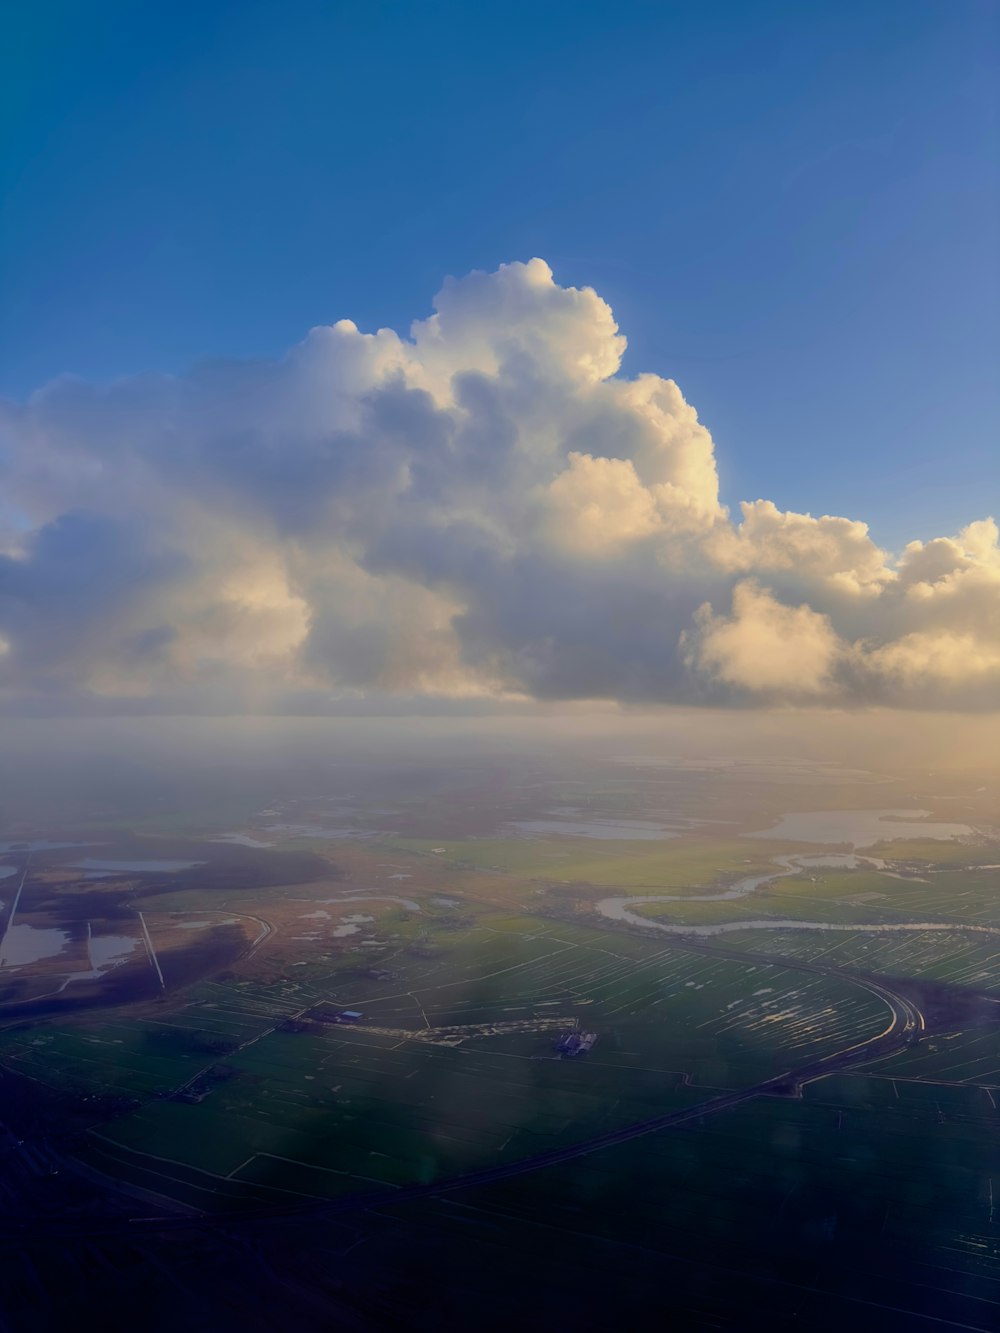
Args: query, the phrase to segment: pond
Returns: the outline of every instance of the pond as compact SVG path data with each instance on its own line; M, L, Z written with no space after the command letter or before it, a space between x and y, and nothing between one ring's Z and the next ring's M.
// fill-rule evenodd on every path
M0 967L6 966L15 967L60 955L70 940L69 932L55 928L40 928L25 924L13 925L6 933L0 952Z
M359 932L363 924L373 923L374 917L362 914L353 914L343 918L341 923L331 933L334 938L345 937Z

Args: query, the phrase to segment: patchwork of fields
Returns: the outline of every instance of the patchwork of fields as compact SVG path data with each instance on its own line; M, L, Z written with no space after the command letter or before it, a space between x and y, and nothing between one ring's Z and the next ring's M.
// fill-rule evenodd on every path
M378 1291L388 1272L402 1285L391 1301L410 1310L431 1274L447 1272L447 1300L488 1303L497 1320L516 1318L519 1300L508 1275L538 1246L547 1274L532 1285L538 1320L554 1328L585 1312L603 1327L636 1315L652 1288L676 1282L692 1326L742 1329L748 1295L825 1328L877 1311L880 1328L904 1330L914 1310L962 1311L962 1326L985 1330L1000 1303L1000 1223L993 1206L1000 1079L1000 937L995 845L912 840L852 853L770 840L753 783L744 782L733 822L700 823L695 796L657 838L653 803L622 782L567 784L566 805L538 813L515 791L503 817L483 813L496 793L407 793L379 830L376 800L346 815L315 803L265 809L271 825L223 835L224 846L165 836L149 848L135 837L102 854L107 878L81 881L69 851L33 851L17 920L32 930L65 930L68 945L1 978L0 1074L68 1112L74 1131L33 1148L32 1169L96 1186L159 1244L159 1215L221 1238L255 1226L289 1227L281 1271L310 1290L319 1271L355 1291ZM80 1006L88 979L55 989L103 937L135 940ZM556 1044L563 1033L595 1034L586 1056L563 1056ZM657 929L752 922L712 938ZM634 919L601 915L612 894L631 904ZM24 1012L53 991L62 1008ZM830 799L849 818L856 790ZM190 869L145 873L158 858Z
M453 941L442 931L431 958L404 954L394 959L391 983L306 969L283 983L206 982L167 1015L148 1010L88 1029L77 1025L0 1036L0 1057L13 1070L79 1090L115 1090L145 1098L136 1110L94 1130L87 1155L164 1193L201 1206L212 1189L221 1203L258 1194L235 1185L322 1196L377 1183L389 1186L441 1177L540 1151L755 1082L878 1034L890 1019L883 1001L849 981L705 956L567 925L500 918ZM552 1020L599 1033L598 1045L586 1060L557 1059L552 1049ZM362 1008L363 1026L287 1032L281 1025L325 1006ZM209 1090L197 1103L165 1097L206 1071Z
M804 1100L753 1101L685 1132L629 1143L547 1172L544 1219L538 1217L537 1190L523 1177L420 1207L421 1236L407 1256L413 1272L446 1251L460 1288L512 1316L518 1299L500 1281L514 1254L540 1247L551 1283L540 1284L536 1316L559 1320L559 1293L580 1291L597 1304L601 1319L642 1320L653 1290L683 1299L687 1326L736 1329L773 1318L777 1327L868 1328L898 1332L924 1327L994 1329L1000 1297L1000 1232L993 1206L994 1183L1000 1186L1000 1150L996 1139L997 1113L978 1089L946 1089L922 1100L865 1091L864 1078L827 1079L809 1089ZM390 1234L377 1234L359 1253L359 1281L376 1280L377 1267L395 1258ZM391 1209L388 1215L403 1222L418 1215L414 1205Z
M822 962L831 966L883 974L892 977L910 977L988 992L1000 990L1000 936L963 933L959 928L908 931L881 935L863 930L832 933L820 930L733 932L725 936L727 948L742 948L783 958Z

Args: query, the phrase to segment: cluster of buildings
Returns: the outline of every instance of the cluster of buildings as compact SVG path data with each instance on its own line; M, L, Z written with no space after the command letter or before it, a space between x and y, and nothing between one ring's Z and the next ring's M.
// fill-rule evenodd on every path
M303 1015L286 1018L277 1024L277 1029L284 1032L305 1033L319 1035L327 1025L346 1024L356 1024L363 1019L363 1013L355 1010L344 1010L332 1013L320 1005Z
M571 1031L560 1035L555 1042L555 1049L561 1057L575 1057L589 1052L597 1042L598 1034L590 1032Z

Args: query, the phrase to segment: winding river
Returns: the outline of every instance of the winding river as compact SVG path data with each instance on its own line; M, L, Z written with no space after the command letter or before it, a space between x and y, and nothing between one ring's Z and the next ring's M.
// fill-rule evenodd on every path
M667 902L698 903L742 899L755 891L763 884L813 868L862 868L885 869L887 863L880 858L860 856L853 853L837 854L785 855L773 859L782 869L742 879L728 890L713 894L636 895L627 897L609 897L598 901L594 907L605 918L677 935L711 936L740 931L760 929L843 931L847 932L892 933L904 931L967 931L992 935L1000 934L1000 928L974 925L956 925L939 922L871 923L838 923L776 918L745 920L698 925L659 922L629 909L634 905Z

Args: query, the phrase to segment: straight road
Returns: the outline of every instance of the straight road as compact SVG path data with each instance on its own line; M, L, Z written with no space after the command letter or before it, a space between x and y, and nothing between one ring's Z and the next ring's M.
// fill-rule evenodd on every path
M270 1205L231 1217L167 1217L119 1218L106 1220L38 1217L3 1218L0 1222L0 1238L26 1238L39 1235L67 1236L154 1232L197 1228L236 1229L243 1223L299 1217L332 1218L488 1185L561 1164L649 1135L702 1120L763 1096L792 1096L808 1083L899 1050L919 1040L925 1020L915 1004L883 982L849 976L851 980L886 1002L892 1016L885 1030L874 1037L739 1090L724 1093L689 1107L677 1109L559 1148L433 1183L375 1190L341 1199L280 1206ZM707 955L754 962L843 979L844 971L817 963L726 949L687 940L682 946Z
M29 872L30 860L30 852L26 858L24 868L11 908L0 942L0 967L3 967L4 955L3 951L7 936L14 922L22 892Z

